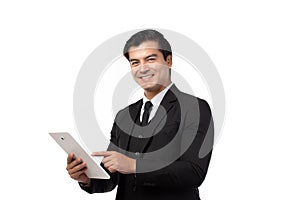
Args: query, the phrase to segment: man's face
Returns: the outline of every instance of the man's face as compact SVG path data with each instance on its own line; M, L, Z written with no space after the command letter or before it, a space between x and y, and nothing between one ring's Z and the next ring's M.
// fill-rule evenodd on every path
M172 56L168 56L166 60L164 58L162 53L158 49L158 43L154 41L147 41L142 43L138 46L134 46L129 49L129 60L131 68L131 72L135 81L147 92L151 92L158 93L171 83L169 70L172 65Z

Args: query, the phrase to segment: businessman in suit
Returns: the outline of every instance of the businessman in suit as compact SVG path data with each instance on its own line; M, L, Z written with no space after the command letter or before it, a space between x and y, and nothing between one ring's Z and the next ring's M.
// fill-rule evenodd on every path
M74 159L74 153L69 154L67 160L67 170L71 178L79 182L80 187L88 193L107 192L118 186L116 200L149 199L195 200L200 199L198 189L204 180L207 172L211 156L213 143L213 122L210 108L206 101L184 93L180 91L171 80L172 54L171 46L160 32L153 30L143 30L133 35L127 42L122 53L129 61L133 78L144 90L144 95L142 99L118 112L111 131L111 142L106 152L94 152L92 156L105 156L101 164L109 173L111 177L109 180L93 179L88 178L85 173L87 169L86 163L80 158Z

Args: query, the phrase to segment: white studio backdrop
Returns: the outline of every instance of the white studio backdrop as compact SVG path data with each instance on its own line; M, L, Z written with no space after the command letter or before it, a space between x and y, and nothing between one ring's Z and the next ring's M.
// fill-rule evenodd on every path
M47 133L53 131L67 131L79 140L73 118L73 93L75 81L82 64L90 53L103 42L118 34L132 29L151 28L169 29L183 34L198 43L207 53L213 61L218 70L224 85L226 97L226 119L221 136L216 145L207 177L200 189L201 199L244 199L300 199L298 190L300 177L299 144L299 121L300 105L299 86L300 48L299 7L296 1L236 1L158 1L154 0L150 2L129 1L0 1L0 8L0 112L1 181L1 199L35 198L50 199L114 199L115 191L109 193L89 195L80 189L75 181L70 179L66 171L66 155ZM109 129L112 121L102 119L100 113L98 119Z

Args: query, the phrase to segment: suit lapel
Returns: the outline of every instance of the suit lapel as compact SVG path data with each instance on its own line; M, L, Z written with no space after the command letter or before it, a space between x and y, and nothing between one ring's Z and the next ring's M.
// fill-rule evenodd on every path
M177 100L176 95L178 90L174 84L168 91L165 95L162 101L161 102L156 114L155 115L153 119L158 122L157 123L155 128L160 124L158 123L163 121L163 118L167 117L167 115L170 110L174 105L174 102L178 101Z

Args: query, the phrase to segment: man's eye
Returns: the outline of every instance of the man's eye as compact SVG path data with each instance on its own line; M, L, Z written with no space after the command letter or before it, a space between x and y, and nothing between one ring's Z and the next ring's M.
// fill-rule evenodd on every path
M149 58L148 61L155 61L155 58Z
M137 65L139 63L137 62L131 62L131 65Z

